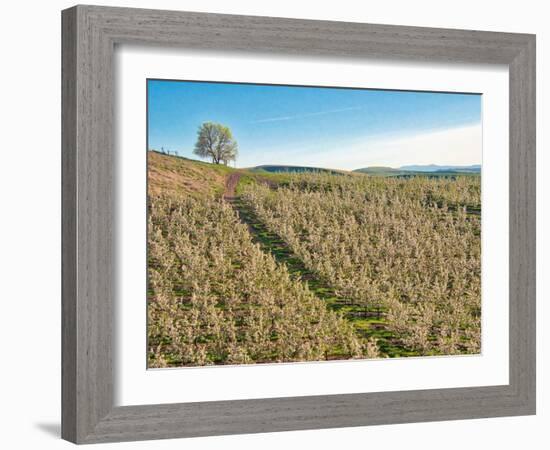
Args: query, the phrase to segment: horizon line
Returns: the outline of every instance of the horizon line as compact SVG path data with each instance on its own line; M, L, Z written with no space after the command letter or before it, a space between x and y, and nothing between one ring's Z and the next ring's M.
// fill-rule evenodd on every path
M245 166L239 167L228 164L227 167L238 169L251 169L265 167L281 167L302 168L328 170L344 172L352 172L363 169L382 168L387 168L397 170L405 170L404 168L413 166L422 167L438 167L463 168L482 167L482 163L460 164L445 164L429 163L421 164L417 163L405 164L396 167L394 166L380 164L378 165L361 166L354 169L342 169L324 166L315 166L295 164L273 163L268 163L252 166ZM165 156L175 157L195 162L221 166L224 164L216 164L206 160L196 159L178 154L177 151L170 151L164 152L160 150L152 148L150 148L146 151L158 153Z

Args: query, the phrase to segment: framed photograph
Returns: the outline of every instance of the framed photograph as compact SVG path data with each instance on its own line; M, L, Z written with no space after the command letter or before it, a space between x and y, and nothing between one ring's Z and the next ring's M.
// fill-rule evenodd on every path
M63 152L62 436L75 444L278 431L535 414L535 39L534 35L87 6L76 6L62 12Z

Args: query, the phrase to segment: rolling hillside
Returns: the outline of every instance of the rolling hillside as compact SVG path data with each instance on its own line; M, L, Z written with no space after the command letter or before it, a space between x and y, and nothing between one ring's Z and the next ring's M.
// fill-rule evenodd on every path
M345 171L330 169L305 166L280 165L263 165L250 168L247 170L254 172L284 173L298 173L313 172L335 174L340 174Z
M307 166L275 165L264 165L243 169L238 169L223 165L209 163L191 159L163 154L155 151L148 151L148 189L150 193L184 193L194 195L201 194L222 195L227 177L232 173L239 173L244 183L254 180L276 183L284 182L289 174L298 173L351 174L364 174L372 176L409 178L414 176L429 177L480 176L480 166L440 166L436 165L416 166L404 166L400 168L394 168L382 166L373 166L347 171Z
M249 169L239 169L219 164L214 164L172 155L168 155L155 151L148 151L148 195L169 194L179 194L189 195L194 197L207 195L208 196L222 197L230 180L239 180L231 189L237 188L237 184L244 185L255 182L274 185L288 181L288 175L292 172L281 172Z
M401 170L389 167L379 166L373 166L369 167L357 169L352 172L361 173L373 175L378 175L387 176L398 175L404 173Z
M148 151L148 194L155 194L166 193L171 194L188 194L193 196L200 195L221 195L224 190L226 175L236 171L237 170L223 165L216 165L180 157L166 155L155 151Z

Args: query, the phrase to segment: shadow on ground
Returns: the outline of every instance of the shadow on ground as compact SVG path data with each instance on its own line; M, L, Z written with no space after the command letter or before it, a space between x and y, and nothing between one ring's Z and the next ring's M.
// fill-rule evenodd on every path
M59 423L38 423L34 426L46 434L50 435L51 437L60 438L61 436L61 424Z

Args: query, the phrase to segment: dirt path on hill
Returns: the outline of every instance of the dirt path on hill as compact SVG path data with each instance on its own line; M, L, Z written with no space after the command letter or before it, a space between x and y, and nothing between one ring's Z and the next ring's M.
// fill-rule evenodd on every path
M230 202L234 200L236 196L236 188L240 179L241 175L240 173L235 173L235 172L228 175L225 182L225 187L223 197L223 199Z

